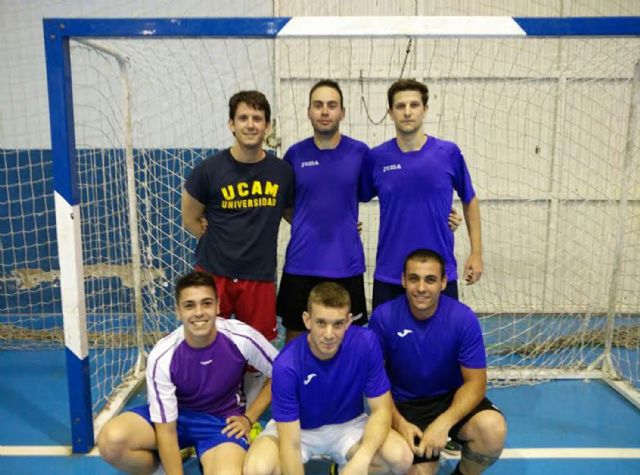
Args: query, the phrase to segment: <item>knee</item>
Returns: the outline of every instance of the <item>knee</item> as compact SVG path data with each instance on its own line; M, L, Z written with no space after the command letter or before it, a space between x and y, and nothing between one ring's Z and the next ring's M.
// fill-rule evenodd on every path
M275 475L277 472L277 461L272 460L273 457L269 456L263 457L256 451L250 449L245 458L242 473L245 475Z
M498 454L502 451L506 437L507 429L506 423L504 417L499 412L493 411L483 411L477 415L477 420L473 431L474 435L472 441L482 447L484 452Z
M267 468L265 463L261 463L256 457L250 456L248 453L245 459L242 471L243 475L271 475Z
M408 444L404 443L402 444L398 444L398 447L392 452L390 461L389 462L391 473L398 475L405 474L409 471L413 463L414 455L410 448L409 448Z
M384 447L384 461L388 467L390 472L394 474L404 474L409 471L413 463L414 454L407 443L399 436L395 437L388 437L386 447Z
M111 462L121 459L127 450L128 442L127 431L117 424L107 423L100 432L97 443L98 445L101 457L110 462Z

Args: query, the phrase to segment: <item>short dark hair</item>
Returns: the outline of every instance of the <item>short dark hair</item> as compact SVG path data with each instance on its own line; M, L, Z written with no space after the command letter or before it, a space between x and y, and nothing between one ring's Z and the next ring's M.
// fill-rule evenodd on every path
M311 99L313 92L317 89L321 87L328 87L333 89L337 91L339 95L340 99L340 106L343 110L344 108L343 94L339 85L336 81L328 79L324 79L315 83L310 90L309 95L309 107L311 104Z
M428 86L414 79L401 79L394 82L389 88L387 93L389 109L393 109L393 101L396 93L404 91L416 91L420 93L423 105L425 106L428 104L429 94Z
M417 249L409 254L405 259L403 272L406 273L407 265L410 260L416 260L420 262L435 261L439 263L441 268L441 277L445 277L445 262L442 256L438 253L434 251L427 249Z
M191 287L208 287L212 288L217 297L217 291L214 279L212 275L205 272L194 271L179 278L176 284L175 291L175 295L176 303L179 303L181 292L185 289Z
M229 103L229 119L234 120L236 111L240 103L244 103L248 106L257 110L264 111L266 123L270 122L271 111L269 103L265 95L259 91L253 90L248 91L239 91L230 98Z
M312 304L316 304L333 309L339 309L346 308L350 310L351 304L349 293L345 289L343 286L334 282L323 282L314 286L309 295L307 303L307 311L310 312Z

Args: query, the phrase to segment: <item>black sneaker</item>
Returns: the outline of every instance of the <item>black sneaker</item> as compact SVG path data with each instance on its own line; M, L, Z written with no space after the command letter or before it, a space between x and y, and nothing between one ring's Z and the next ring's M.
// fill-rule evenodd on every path
M338 464L336 463L332 463L330 466L328 473L328 475L338 475L339 471Z

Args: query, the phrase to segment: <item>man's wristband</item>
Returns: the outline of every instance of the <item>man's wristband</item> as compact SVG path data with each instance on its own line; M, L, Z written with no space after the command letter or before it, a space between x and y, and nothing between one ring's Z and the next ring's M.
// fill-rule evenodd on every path
M251 420L246 414L242 414L242 417L246 418L252 428L253 425L253 422Z

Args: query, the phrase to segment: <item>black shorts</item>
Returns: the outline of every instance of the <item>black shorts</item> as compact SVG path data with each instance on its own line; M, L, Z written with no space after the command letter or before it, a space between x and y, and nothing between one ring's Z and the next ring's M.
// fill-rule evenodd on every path
M399 412L407 421L415 425L424 431L436 418L450 407L454 397L455 391L439 396L412 400L396 403ZM448 436L462 444L462 441L458 439L458 433L463 426L476 414L485 410L491 410L501 412L486 396L474 409L451 428ZM438 460L438 456L429 459L413 455L414 459L413 464L429 462Z
M364 288L364 280L363 275L344 278L332 278L313 276L305 276L283 273L277 295L277 313L282 319L283 326L289 330L306 331L302 318L302 313L307 310L307 302L309 294L314 286L322 282L334 282L340 284L348 291L351 301L351 312L353 316L353 323L360 326L365 325L368 321Z

